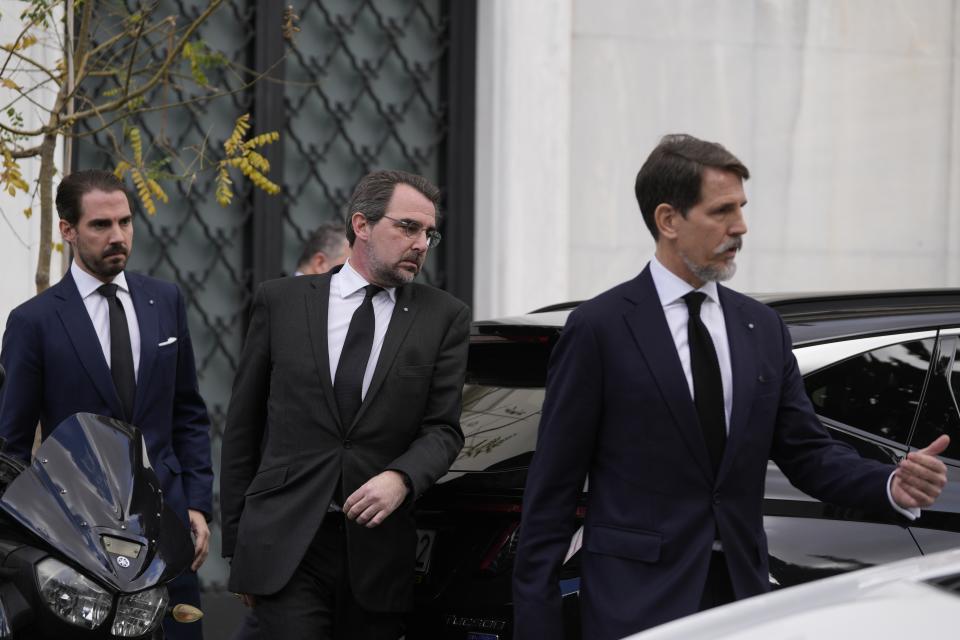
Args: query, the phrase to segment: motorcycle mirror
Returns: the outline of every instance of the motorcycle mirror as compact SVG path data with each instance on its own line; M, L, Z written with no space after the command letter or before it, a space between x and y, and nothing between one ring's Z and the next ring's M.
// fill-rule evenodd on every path
M203 617L203 613L199 608L186 604L178 604L173 607L171 615L177 622L184 623L190 623L198 621Z

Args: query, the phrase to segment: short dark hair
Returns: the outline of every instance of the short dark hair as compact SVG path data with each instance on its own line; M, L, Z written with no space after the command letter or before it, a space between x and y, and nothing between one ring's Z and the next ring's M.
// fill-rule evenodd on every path
M309 236L303 248L297 266L305 266L316 253L322 253L329 258L336 258L345 239L343 226L336 223L325 223L317 227Z
M398 170L380 170L368 174L359 181L351 197L346 214L346 236L351 247L353 246L356 236L352 226L352 215L358 211L372 224L376 224L384 215L387 205L397 184L405 184L415 189L433 203L437 214L437 223L439 223L440 215L439 207L440 189L424 177Z
M55 202L59 218L75 226L82 215L81 206L82 197L87 193L98 190L108 193L120 191L126 195L131 211L133 207L130 195L122 181L113 172L102 170L80 170L65 176L58 186Z
M669 204L685 217L688 211L700 202L703 172L708 167L731 172L737 175L743 180L749 179L749 171L745 165L719 143L704 141L688 134L670 134L663 137L644 163L637 175L635 186L635 194L645 223L656 241L658 235L654 213L659 204Z

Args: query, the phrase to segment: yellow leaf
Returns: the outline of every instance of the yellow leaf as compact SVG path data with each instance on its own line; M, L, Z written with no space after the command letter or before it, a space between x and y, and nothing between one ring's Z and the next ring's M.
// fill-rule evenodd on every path
M31 207L27 207L27 208L23 210L23 213L26 218L29 219L32 217L32 209Z
M141 136L139 128L135 127L129 131L129 135L134 154L134 160L137 166L141 167L143 163L142 156L142 145Z
M21 91L21 87L12 80L8 78L2 78L0 81L0 85L13 90L17 91Z
M62 254L63 252L63 243L61 242L57 242L59 243L55 243L53 247L55 251Z
M242 141L250 127L249 123L250 117L249 113L239 116L236 121L234 129L224 144L224 148L228 156L234 156L242 147Z
M227 168L225 162L220 162L218 173L216 180L216 200L221 206L225 206L229 205L232 199L233 195L232 191L230 187L231 181L228 174Z
M140 200L148 214L155 215L156 211L156 207L154 203L149 189L143 176L139 170L135 168L131 168L130 172Z
M164 203L168 203L169 199L167 195L158 182L152 178L147 178L147 185L151 192L155 196Z

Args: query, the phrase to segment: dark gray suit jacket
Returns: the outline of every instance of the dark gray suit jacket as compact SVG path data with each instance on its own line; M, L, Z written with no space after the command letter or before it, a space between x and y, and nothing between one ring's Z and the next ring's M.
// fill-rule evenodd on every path
M221 494L224 556L233 558L229 586L232 591L261 595L276 593L289 581L322 522L339 480L346 497L374 475L390 468L405 473L412 482L412 497L418 496L446 472L464 443L459 421L469 333L469 308L447 293L425 285L409 284L398 288L396 303L370 387L352 425L340 424L329 368L327 321L331 273L267 281L256 293L248 332L234 385L223 442L221 469ZM411 607L415 554L415 531L410 498L377 527L369 529L348 522L346 534L351 588L359 604L371 611L401 611Z

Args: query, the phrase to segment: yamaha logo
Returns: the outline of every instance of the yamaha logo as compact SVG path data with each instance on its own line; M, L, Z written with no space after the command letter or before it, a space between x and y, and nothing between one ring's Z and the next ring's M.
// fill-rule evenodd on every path
M124 556L117 556L117 563L120 567L124 568L128 568L131 564L129 559Z

